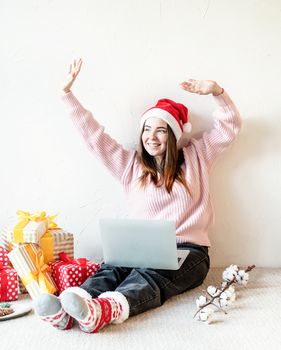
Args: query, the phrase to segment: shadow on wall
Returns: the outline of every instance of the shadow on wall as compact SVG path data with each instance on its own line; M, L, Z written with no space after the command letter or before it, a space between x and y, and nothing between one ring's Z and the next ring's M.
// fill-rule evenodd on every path
M271 258L276 243L272 242L265 246L265 233L261 226L262 221L268 225L270 221L266 216L265 206L271 204L266 202L266 188L259 188L259 184L265 183L264 175L261 170L266 170L263 161L271 157L273 149L280 158L281 143L277 128L272 127L267 129L264 123L258 124L256 120L264 120L264 116L251 121L243 121L242 130L238 138L221 157L211 173L210 178L211 192L215 215L215 223L210 232L212 247L210 251L212 266L221 267L231 264L245 265L254 264L262 266L271 264L265 261Z

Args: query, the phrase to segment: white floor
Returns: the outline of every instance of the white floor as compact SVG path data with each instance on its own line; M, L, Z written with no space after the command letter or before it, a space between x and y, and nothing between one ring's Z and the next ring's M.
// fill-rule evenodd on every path
M247 287L237 287L237 299L226 315L219 312L215 312L216 320L212 325L206 325L193 319L193 315L196 310L195 300L209 284L217 285L221 284L221 277L222 269L212 269L203 285L191 291L167 301L162 307L131 318L121 325L109 325L97 334L86 334L80 331L76 324L70 331L59 331L39 320L33 312L23 317L7 321L0 322L1 350L23 349L54 350L59 349L68 350L81 349L85 350L120 349L155 349L159 350L172 349L203 349L226 350L281 349L281 269L268 269L256 268L250 274L250 280Z

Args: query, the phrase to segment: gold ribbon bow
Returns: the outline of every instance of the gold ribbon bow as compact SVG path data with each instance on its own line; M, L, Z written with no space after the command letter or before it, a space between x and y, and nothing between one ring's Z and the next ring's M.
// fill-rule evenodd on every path
M57 217L57 214L49 217L48 230L52 230L53 229L58 230L62 228L59 228L57 224L52 220Z

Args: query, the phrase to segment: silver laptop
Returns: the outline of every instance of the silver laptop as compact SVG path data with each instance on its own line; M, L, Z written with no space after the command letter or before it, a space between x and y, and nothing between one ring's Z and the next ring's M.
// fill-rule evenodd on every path
M104 218L99 220L104 262L112 265L126 267L163 269L174 270L178 270L190 252L188 250L181 250L177 249L176 238L175 222L171 221L159 220L127 219L108 219Z

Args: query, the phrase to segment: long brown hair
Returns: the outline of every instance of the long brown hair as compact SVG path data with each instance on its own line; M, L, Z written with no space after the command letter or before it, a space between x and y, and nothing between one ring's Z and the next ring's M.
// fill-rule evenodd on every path
M159 172L164 181L165 186L168 193L172 192L172 188L175 181L177 181L183 185L186 189L189 194L191 195L190 191L187 184L181 165L183 164L184 160L183 149L177 150L177 142L174 134L172 130L168 124L167 126L167 144L165 154L161 163L160 166L157 163L155 158L148 153L145 149L143 145L142 139L142 135L144 126L141 133L139 141L138 158L142 168L143 173L139 179L140 186L145 188L146 184L147 178L150 179L158 188L163 184L159 181L157 172Z

